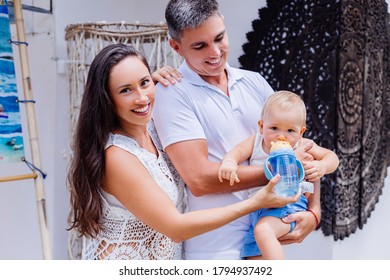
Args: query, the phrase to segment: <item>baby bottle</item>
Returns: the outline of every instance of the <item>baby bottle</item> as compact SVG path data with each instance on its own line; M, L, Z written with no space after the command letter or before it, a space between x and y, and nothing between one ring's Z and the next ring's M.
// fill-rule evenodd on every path
M294 196L299 190L299 184L304 178L304 170L301 162L297 158L296 160L295 154L290 144L286 141L278 141L276 142L271 142L272 147L271 148L269 157L266 160L264 164L264 169L267 179L272 179L276 174L280 174L280 181L275 185L274 190L278 196Z

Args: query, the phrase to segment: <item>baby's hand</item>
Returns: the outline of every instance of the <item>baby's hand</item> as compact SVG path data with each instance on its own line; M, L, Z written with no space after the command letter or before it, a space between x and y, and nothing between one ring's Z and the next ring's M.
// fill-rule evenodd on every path
M218 177L220 182L223 182L223 179L229 180L232 187L235 182L237 183L240 182L240 181L237 174L238 165L237 164L234 160L230 159L226 159L222 161L222 162L218 172Z
M321 179L325 174L326 169L321 162L321 161L314 160L312 161L311 161L303 163L304 168L305 172L305 179L308 181L313 182Z

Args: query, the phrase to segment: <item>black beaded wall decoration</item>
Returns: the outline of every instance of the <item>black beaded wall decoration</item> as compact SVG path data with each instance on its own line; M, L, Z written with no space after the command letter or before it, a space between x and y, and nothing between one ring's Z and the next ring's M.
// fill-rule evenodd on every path
M332 0L315 0L311 1L293 0L267 0L267 7L259 9L259 18L253 21L253 30L247 34L247 42L243 46L244 54L239 59L242 68L260 72L275 90L288 89L302 96L307 106L308 116L306 137L312 139L321 146L331 149L337 153L340 159L340 165L337 171L324 177L321 184L321 204L322 210L321 229L326 236L331 235L337 240L347 237L365 224L381 195L387 168L390 163L390 24L386 0L361 0L354 1Z

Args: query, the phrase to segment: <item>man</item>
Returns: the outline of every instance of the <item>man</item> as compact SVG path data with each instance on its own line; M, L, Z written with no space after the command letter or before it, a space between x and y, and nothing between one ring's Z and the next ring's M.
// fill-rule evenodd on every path
M230 67L227 63L229 44L222 15L216 0L171 0L167 6L165 14L170 36L170 46L185 59L179 70L183 77L181 82L167 87L159 83L157 89L154 117L157 130L163 146L186 184L188 191L188 206L191 211L226 205L248 198L248 188L267 184L262 167L250 166L239 166L238 173L241 183L235 184L233 190L228 181L218 182L218 169L224 154L239 142L256 132L262 106L266 98L274 92L268 83L257 73ZM184 245L186 259L239 259L244 237L249 228L249 218L246 216L220 228L186 241ZM316 219L311 212L306 211L286 217L285 222L296 221L297 225L294 231L279 240L285 244L302 241L316 226ZM315 196L309 203L308 207L319 217L320 213L319 196ZM310 148L310 142L306 142L296 155L303 161L304 151ZM168 73L157 72L154 76L156 80L163 81L161 76L171 78Z

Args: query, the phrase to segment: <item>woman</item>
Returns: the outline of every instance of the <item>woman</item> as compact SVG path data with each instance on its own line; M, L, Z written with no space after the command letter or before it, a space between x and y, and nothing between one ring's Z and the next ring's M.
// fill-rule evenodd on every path
M115 44L106 47L97 55L91 65L81 106L75 141L75 152L69 174L72 211L71 229L75 228L88 239L82 258L90 259L182 259L181 241L215 229L255 210L265 207L280 207L297 199L277 197L273 192L273 187L279 178L275 178L251 199L224 207L184 213L185 199L183 183L162 148L154 128L152 117L152 111L154 103L155 88L147 61L133 47L122 44Z

